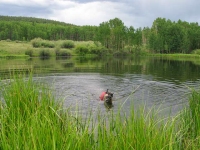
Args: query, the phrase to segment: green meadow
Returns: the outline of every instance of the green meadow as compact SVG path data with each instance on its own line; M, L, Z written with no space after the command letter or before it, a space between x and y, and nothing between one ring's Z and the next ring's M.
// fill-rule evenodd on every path
M98 42L96 43L92 41L82 41L62 40L54 41L44 40L40 38L36 38L30 41L21 41L1 40L0 43L0 58L19 58L40 57L59 57L80 56L84 56L88 55L89 56L106 54L107 56L109 53L109 51L100 45Z

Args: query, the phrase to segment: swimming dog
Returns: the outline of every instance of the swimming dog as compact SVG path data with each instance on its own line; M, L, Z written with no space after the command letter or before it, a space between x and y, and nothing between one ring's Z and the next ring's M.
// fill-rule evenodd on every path
M112 104L113 98L112 100L113 96L113 93L109 92L108 93L108 88L106 92L102 92L101 97L100 95L100 99L104 101L104 105L108 108L114 107L113 106L113 102Z

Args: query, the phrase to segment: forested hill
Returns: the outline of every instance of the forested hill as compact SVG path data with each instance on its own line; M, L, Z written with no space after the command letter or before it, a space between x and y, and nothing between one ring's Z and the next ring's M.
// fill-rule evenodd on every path
M200 26L196 23L191 23L184 21L179 20L176 22L168 19L162 18L158 18L154 20L151 27L139 28L129 27L125 26L123 22L118 18L111 19L108 21L100 23L99 26L93 26L89 25L83 26L78 26L56 21L44 19L35 18L27 17L16 17L0 16L0 40L18 40L29 41L35 38L39 37L46 40L62 40L87 41L98 41L105 47L111 50L116 51L124 50L125 49L130 52L133 51L134 47L139 47L145 49L147 49L153 53L189 53L196 49L200 49Z
M80 26L69 24L62 22L44 19L28 17L18 17L4 16L0 16L0 40L4 40L8 39L13 40L22 40L29 41L35 38L39 37L43 39L51 40L68 39L78 41L83 41L94 40L94 35L96 31L97 27L93 26Z
M41 18L29 17L25 17L19 16L21 17L11 16L1 16L0 14L0 21L21 21L28 22L43 23L47 23L61 25L68 26L70 25L75 26L75 25L63 22L57 21L46 19Z

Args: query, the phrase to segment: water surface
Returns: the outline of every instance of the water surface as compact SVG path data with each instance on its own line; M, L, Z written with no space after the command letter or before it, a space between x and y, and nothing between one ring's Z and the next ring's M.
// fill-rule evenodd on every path
M5 59L0 59L0 68L1 78L6 78L11 70L22 71L34 70L34 79L37 80L48 83L52 88L57 97L62 98L66 107L70 107L75 111L79 106L79 111L85 113L89 110L95 111L99 109L106 111L102 101L99 101L99 94L107 89L114 93L114 106L112 109L115 111L124 111L128 112L130 110L133 103L136 108L144 104L147 107L151 108L153 106L162 108L166 112L174 114L187 105L190 92L189 88L193 88L198 89L200 84L199 75L200 67L198 64L199 61L170 60L152 57L120 58L111 58L113 57L99 58L72 57L70 58L61 59L56 58L46 59L35 58L27 60Z

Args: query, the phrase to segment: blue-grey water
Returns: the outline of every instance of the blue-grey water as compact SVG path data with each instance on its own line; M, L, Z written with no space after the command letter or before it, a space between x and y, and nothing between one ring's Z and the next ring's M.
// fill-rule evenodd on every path
M113 110L116 111L121 111L128 112L133 104L137 108L144 105L148 108L155 107L162 109L164 113L168 113L175 114L181 110L187 105L191 90L190 88L199 89L200 81L200 67L197 60L186 61L182 60L169 60L151 57L131 58L95 58L91 59L82 57L71 57L73 58L61 59L56 59L54 58L42 60L44 59L35 58L30 60L0 60L0 71L2 79L10 77L8 75L11 70L21 71L33 69L34 75L34 79L49 84L57 98L62 99L66 108L70 107L72 111L77 111L77 108L83 114L89 111L95 112L99 109L105 111L107 110L104 105L99 99L101 92L109 88L109 91L114 93Z

